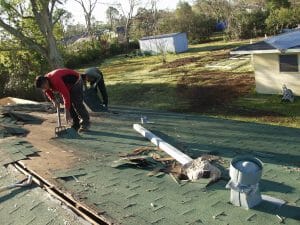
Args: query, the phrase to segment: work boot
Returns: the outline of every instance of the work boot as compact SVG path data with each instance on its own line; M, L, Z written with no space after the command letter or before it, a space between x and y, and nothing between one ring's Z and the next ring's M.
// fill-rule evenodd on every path
M81 125L79 129L78 128L78 132L85 132L89 130L90 126L90 124L84 124L86 125Z

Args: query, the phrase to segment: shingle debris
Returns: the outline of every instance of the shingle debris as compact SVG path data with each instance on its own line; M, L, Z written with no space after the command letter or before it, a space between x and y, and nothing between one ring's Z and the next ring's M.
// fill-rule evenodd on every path
M38 150L32 146L29 142L18 139L8 139L10 140L1 141L0 144L0 150L1 148L0 157L0 165L5 166L9 164L20 160L27 159L28 159L29 156L33 156L37 154Z

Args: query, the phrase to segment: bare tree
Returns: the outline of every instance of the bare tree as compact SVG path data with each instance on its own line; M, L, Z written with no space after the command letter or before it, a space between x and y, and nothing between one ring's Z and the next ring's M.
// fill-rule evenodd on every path
M119 11L115 8L111 6L110 5L106 11L106 16L110 25L110 29L112 32L114 25L114 24L117 19L119 15Z
M126 3L127 4L126 6L124 2L122 5L120 0L118 5L125 19L125 25L124 23L125 32L125 36L124 36L127 46L129 43L129 33L133 20L134 15L134 11L140 4L140 0L127 0Z
M98 2L99 4L99 0L73 0L76 2L80 4L83 10L86 24L88 33L91 37L92 33L92 14L97 4Z
M4 0L0 2L0 25L4 30L12 35L19 40L28 48L37 52L46 58L51 68L57 68L63 66L63 60L57 46L55 37L53 33L53 29L55 24L59 21L60 17L66 12L62 10L57 14L54 14L57 8L55 4L62 4L62 2L58 0L31 0L28 2L23 2L21 1L17 4L13 4L17 2L15 2ZM25 20L31 20L37 25L40 32L44 40L43 42L37 40L29 34L24 32L22 28L22 22Z
M218 21L227 20L231 16L232 8L233 1L223 0L197 0L195 4L196 8L198 8L199 9L201 13L215 17Z
M159 14L157 10L157 0L150 0L146 6L148 6L147 8L145 7L139 7L134 18L133 28L132 33L133 34L137 37L142 36L149 36L158 34L158 20Z
M152 29L151 29L153 32L153 34L157 34L158 30L157 24L158 20L157 5L158 0L150 0L150 10L152 17Z

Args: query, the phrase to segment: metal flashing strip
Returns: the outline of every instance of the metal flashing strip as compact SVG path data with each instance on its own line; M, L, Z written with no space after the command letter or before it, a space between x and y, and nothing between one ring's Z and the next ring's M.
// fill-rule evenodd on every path
M59 189L33 171L28 168L26 168L24 164L20 162L16 162L12 164L15 168L21 172L26 175L31 175L32 177L32 181L49 193L49 194L63 203L67 206L75 213L79 216L83 218L90 223L94 225L98 224L103 225L118 224L110 218L104 217L104 216L100 214L104 212L97 212L91 209L90 209L73 198L70 194L66 193Z

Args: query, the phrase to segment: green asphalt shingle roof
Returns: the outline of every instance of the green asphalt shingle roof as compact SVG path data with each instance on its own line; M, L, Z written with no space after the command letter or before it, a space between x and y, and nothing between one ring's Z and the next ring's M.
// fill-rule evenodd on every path
M7 190L0 193L0 225L42 225L40 224L54 225L73 224L71 225L88 224L78 219L78 218L75 214L71 213L61 206L60 202L53 199L43 190L34 184L31 185L31 186ZM0 169L0 187L10 185L25 178L25 176L18 172L11 166L5 168L1 166Z
M93 123L90 132L83 134L80 138L70 139L66 138L56 140L71 146L86 156L78 165L74 166L74 173L79 176L60 179L58 181L78 199L97 209L101 213L110 217L122 224L226 224L236 225L245 224L261 224L268 225L279 223L278 215L285 218L285 224L299 224L300 216L300 154L299 150L300 138L300 130L298 129L220 119L203 116L169 113L129 108L112 108L117 113L98 113L96 117L92 118ZM132 124L140 121L141 114L147 116L149 120L156 123L144 125L152 132L195 159L202 154L213 154L222 157L225 162L219 166L223 167L223 179L205 188L206 180L195 183L183 183L179 186L169 175L148 177L149 170L129 167L112 168L111 163L119 158L119 154L129 153L136 148L153 145L133 130ZM264 202L253 209L247 210L233 206L229 202L230 191L224 188L228 180L228 175L225 171L233 157L246 154L253 155L264 162L263 175L260 185L261 192L287 201L287 205L279 208L269 203ZM58 172L72 174L72 170Z

